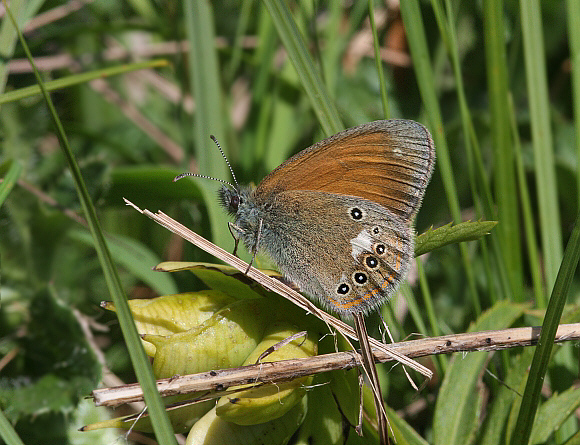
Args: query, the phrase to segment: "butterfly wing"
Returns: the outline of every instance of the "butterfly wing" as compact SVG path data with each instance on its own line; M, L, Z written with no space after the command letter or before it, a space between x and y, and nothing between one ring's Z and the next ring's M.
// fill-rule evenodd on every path
M259 244L274 260L285 275L298 285L301 290L316 298L326 307L343 316L350 317L356 312L368 312L388 300L404 277L408 269L413 252L412 229L408 223L379 204L361 198L314 191L286 191L278 194L268 214L264 215L262 237Z
M435 159L435 153L433 141L427 129L419 123L406 120L385 120L374 122L346 130L305 149L282 164L265 177L256 190L257 197L264 201L276 194L286 190L306 190L356 196L378 203L404 220L409 220L419 209L424 192L431 175Z

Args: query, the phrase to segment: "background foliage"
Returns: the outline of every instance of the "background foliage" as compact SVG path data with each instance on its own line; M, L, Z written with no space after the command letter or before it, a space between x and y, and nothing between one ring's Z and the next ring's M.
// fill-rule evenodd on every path
M159 274L150 268L162 260L212 261L207 256L123 205L122 196L149 210L162 210L228 250L234 246L211 181L170 181L177 174L188 169L229 181L229 171L208 135L217 135L241 183L255 182L298 150L338 130L385 117L415 119L430 127L437 145L438 163L416 223L418 232L453 221L483 218L500 221L492 235L483 241L443 248L423 258L400 295L382 310L396 340L416 332L427 335L540 324L579 208L580 70L574 69L580 57L580 32L580 9L575 1L415 1L375 3L373 7L388 100L383 102L366 2L298 2L288 4L306 47L297 47L280 2L230 1L196 2L102 2L14 1L10 4L46 83L63 78L67 86L56 84L52 97L100 220L127 297L142 298L200 289L203 285L191 274ZM0 145L0 226L1 291L0 324L0 408L25 443L111 443L110 432L97 437L74 432L79 426L107 413L81 400L100 380L112 385L111 373L127 383L136 379L116 317L99 309L99 301L112 298L80 205L74 182L42 96L24 89L37 83L5 13L0 24ZM510 380L509 370L521 367L524 374L531 356L526 350L491 355L469 354L481 362L462 372L445 357L426 362L437 370L436 376L420 394L411 389L399 369L383 374L388 404L429 443L508 442L518 411L518 395L481 370L487 368L502 381ZM568 345L555 348L542 393L556 412L565 412L547 433L534 436L540 442L557 443L578 440L578 419L561 395L578 383L578 350ZM573 279L565 320L578 322L578 281ZM464 406L463 419L448 414L458 406ZM523 391L518 373L510 387ZM511 411L498 407L509 399ZM491 307L495 318L483 315ZM122 65L127 72L115 76Z

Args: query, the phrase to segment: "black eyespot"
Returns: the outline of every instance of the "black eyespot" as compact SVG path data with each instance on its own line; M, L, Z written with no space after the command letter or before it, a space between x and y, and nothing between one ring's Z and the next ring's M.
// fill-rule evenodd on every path
M351 217L355 220L360 220L363 218L363 214L362 210L356 207L354 207L350 209L350 213Z
M238 207L241 202L241 198L237 195L235 195L231 197L230 203L230 207L234 209L236 212L238 209Z
M344 295L345 295L349 292L350 288L346 283L342 283L338 286L337 291L337 293Z
M366 265L371 269L377 268L379 263L378 261L375 257L371 256L367 256L365 260Z
M378 235L380 233L380 229L379 227L375 227L372 229L372 233L376 235Z
M368 279L367 274L362 272L355 272L353 276L355 283L362 285L366 283Z
M384 255L386 251L386 246L383 244L376 244L374 247L375 252L380 256Z

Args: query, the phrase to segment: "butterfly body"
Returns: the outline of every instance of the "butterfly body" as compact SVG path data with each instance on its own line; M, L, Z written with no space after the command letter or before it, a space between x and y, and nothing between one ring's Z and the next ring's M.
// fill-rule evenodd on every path
M411 121L391 120L375 122L350 129L328 138L297 154L272 172L257 187L221 188L220 193L222 205L236 218L231 228L250 251L259 250L268 254L284 274L308 294L344 318L351 318L354 313L367 313L388 300L405 276L413 255L413 232L411 221L418 209L431 174L435 157L433 144L426 127Z

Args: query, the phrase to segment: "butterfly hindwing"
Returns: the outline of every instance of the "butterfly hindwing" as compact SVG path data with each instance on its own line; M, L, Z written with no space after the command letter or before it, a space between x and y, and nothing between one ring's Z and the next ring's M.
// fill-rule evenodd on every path
M326 307L344 316L348 316L355 311L367 312L385 302L401 281L409 265L412 254L412 230L409 223L378 204L361 198L311 191L281 192L263 217L262 237L259 244L279 265L283 272L289 277L305 292L315 297ZM278 249L282 245L292 248ZM280 213L286 215L282 219Z

